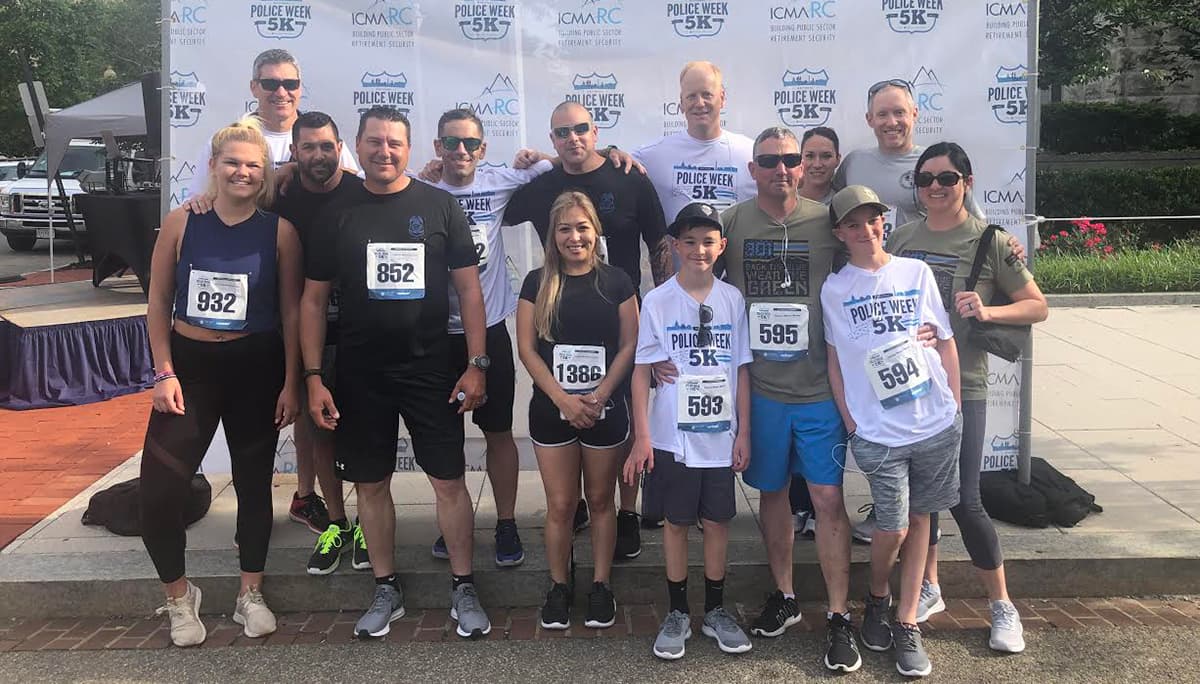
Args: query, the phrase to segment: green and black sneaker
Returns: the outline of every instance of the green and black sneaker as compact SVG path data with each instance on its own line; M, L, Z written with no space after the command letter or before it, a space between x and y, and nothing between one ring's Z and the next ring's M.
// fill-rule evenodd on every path
M361 526L356 519L352 534L352 567L356 570L366 570L371 569L372 565L368 554L366 541Z
M352 537L352 529L341 529L336 523L332 523L319 536L312 554L307 564L307 572L311 575L325 575L333 573L338 568L340 561L340 556L350 548Z

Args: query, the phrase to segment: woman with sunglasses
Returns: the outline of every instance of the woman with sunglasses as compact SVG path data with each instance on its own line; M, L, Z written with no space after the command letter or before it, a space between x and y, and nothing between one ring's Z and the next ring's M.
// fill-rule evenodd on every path
M965 151L954 142L941 142L927 148L917 161L914 178L919 200L927 213L926 218L898 227L886 245L890 253L922 259L933 269L958 343L962 393L963 433L960 457L960 503L950 509L960 529L963 542L991 601L991 649L1016 653L1025 649L1020 616L1008 596L1001 549L994 526L982 505L978 486L986 422L988 353L970 343L968 318L999 324L1031 324L1047 319L1047 301L1018 253L1014 253L1008 233L998 232L992 240L975 290L964 291L979 241L988 224L969 213L965 197L973 186L972 165ZM918 623L927 620L930 615L945 610L937 579L937 515L931 517L930 546L918 610ZM1009 296L1013 303L996 307L988 304L998 290Z
M291 423L298 413L299 367L298 316L301 281L301 244L291 223L261 208L270 204L274 188L267 144L253 119L221 129L213 136L208 175L214 210L199 215L178 208L165 218L153 252L147 323L156 372L152 406L140 468L143 540L164 588L172 642L181 647L203 643L207 631L198 617L202 592L186 578L184 507L192 479L210 445L219 421L224 425L237 501L237 535L241 582L233 617L248 637L261 637L276 631L276 619L264 601L261 589L272 524L272 477L279 429Z
M569 629L573 587L569 568L572 558L573 521L579 496L581 472L590 513L594 572L584 625L600 629L614 624L616 603L608 584L616 540L615 484L629 431L629 412L625 397L636 346L639 313L633 283L622 269L604 264L597 250L601 234L600 221L591 200L579 191L562 192L551 206L543 267L530 272L523 283L517 313L518 355L535 383L529 410L529 429L547 498L545 542L552 583L539 618L543 629Z

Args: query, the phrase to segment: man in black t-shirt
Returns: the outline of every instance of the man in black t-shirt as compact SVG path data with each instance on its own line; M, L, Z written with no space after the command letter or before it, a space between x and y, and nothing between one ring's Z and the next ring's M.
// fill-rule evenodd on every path
M367 175L359 202L325 209L317 219L306 247L306 281L301 307L301 342L310 413L318 426L336 432L335 464L343 479L356 482L360 521L376 583L374 600L354 629L359 637L387 635L390 622L404 615L403 592L394 571L395 510L389 486L397 457L398 420L402 416L411 436L413 455L433 485L452 572L451 609L460 637L485 636L492 628L476 594L472 573L473 509L464 481L465 459L462 413L478 406L485 397L485 371L491 363L485 353L486 325L475 250L464 213L450 194L404 176L409 156L411 130L406 117L394 108L372 107L361 116L355 147ZM341 292L335 392L338 405L319 379L328 299L332 281L338 280ZM448 289L452 282L458 294L470 363L460 378L451 377L447 357Z

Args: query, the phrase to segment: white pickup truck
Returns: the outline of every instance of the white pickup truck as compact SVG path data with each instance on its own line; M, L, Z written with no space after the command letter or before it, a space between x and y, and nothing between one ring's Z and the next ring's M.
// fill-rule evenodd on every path
M17 181L0 185L0 232L14 251L31 251L38 239L50 239L50 220L52 208L54 238L70 238L70 232L62 199L58 194L56 184L50 180L51 195L47 196L47 166L44 152L29 168L25 176ZM60 173L77 229L87 231L81 215L74 207L73 197L84 192L77 179L82 172L93 171L104 172L106 153L104 145L93 141L76 139L71 142L60 166Z

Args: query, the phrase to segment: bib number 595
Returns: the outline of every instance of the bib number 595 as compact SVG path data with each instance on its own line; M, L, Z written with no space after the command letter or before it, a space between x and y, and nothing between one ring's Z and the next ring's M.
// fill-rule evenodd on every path
M793 345L799 343L799 326L776 323L777 324L764 324L759 326L759 339L763 344L788 345Z

